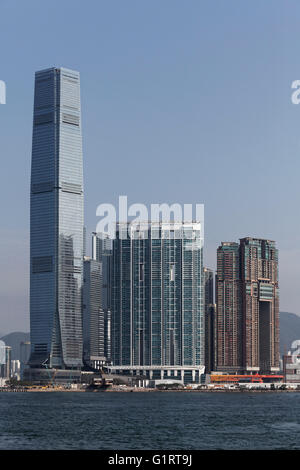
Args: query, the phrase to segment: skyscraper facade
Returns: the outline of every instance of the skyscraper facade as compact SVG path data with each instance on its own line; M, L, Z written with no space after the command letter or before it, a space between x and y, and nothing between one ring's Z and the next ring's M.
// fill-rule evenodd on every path
M217 254L216 298L216 347L215 360L216 370L220 370L226 372L242 372L243 365L242 350L242 313L241 292L240 269L240 249L238 243L230 242L224 242L218 247Z
M107 362L111 362L111 295L112 291L111 286L112 254L112 240L100 233L98 234L94 232L92 235L92 258L101 264L102 273L101 284L101 308L104 315L104 354Z
M0 340L0 378L2 378L6 377L5 373L6 369L6 360L7 356L6 351L6 346L4 341Z
M82 364L82 309L81 303L83 271L83 182L80 92L80 78L78 72L62 68L50 68L36 73L35 80L31 181L30 236L30 297L31 367L39 367L46 363L48 367L65 368L79 368Z
M204 267L203 271L204 273L204 295L205 327L205 372L208 374L213 370L214 366L215 342L215 315L214 292L214 273L211 269Z
M85 257L84 262L84 277L83 300L83 355L84 363L94 369L100 369L106 360L105 353L105 328L104 324L105 320L104 316L104 312L101 306L102 267L100 262L91 258Z
M27 366L28 368L28 362L30 358L31 349L31 345L29 341L22 341L20 344L20 375L21 379L23 379L24 371Z
M112 358L114 367L124 372L141 373L147 377L159 379L177 377L187 382L200 381L200 377L204 370L204 309L203 286L203 239L201 223L146 223L142 229L138 226L119 223L116 233L116 238L113 242L112 275Z
M241 275L242 287L243 322L244 326L243 331L243 353L245 370L250 371L271 372L279 370L279 296L278 273L278 251L273 240L269 240L247 237L240 240Z
M12 350L11 346L5 345L5 343L1 341L0 348L0 355L2 356L0 364L0 377L9 379L11 376L11 360ZM3 343L4 345L4 361L3 358Z
M218 248L217 261L216 298L217 303L216 326L216 370L237 373L241 372L250 373L271 373L279 370L279 296L278 273L278 252L274 241L249 237L240 239L240 244L232 242L225 242Z
M101 263L102 267L101 299L101 305L105 312L107 311L111 311L111 288L110 290L111 282L112 256L112 240L108 238L102 234L98 234L94 232L92 235L92 259L96 260Z

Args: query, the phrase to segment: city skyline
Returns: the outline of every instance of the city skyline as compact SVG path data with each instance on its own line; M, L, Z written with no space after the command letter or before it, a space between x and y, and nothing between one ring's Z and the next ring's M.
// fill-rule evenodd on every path
M86 233L83 210L84 202L80 83L79 72L64 68L49 68L35 72L30 205L30 334L31 352L25 376L39 381L46 371L60 369L61 374L68 374L67 369L77 370L77 374L86 369L99 370L104 367L117 374L144 375L146 380L180 380L182 384L201 383L205 374L213 370L234 373L270 373L279 371L279 309L278 252L274 241L249 237L240 239L240 244L233 242L222 242L217 251L216 306L214 304L213 271L203 266L204 230L204 215L202 205L196 205L197 220L193 220L193 205L184 205L184 212L179 204L158 206L147 222L147 208L139 204L125 212L121 199L120 218L140 214L134 220L116 223L108 205L104 204L96 215L106 215L108 233L92 233L92 258L86 255ZM104 229L104 223L96 226Z
M175 465L199 468L205 451L221 450L221 458L236 451L300 450L298 431L300 424L300 315L299 293L300 265L299 175L300 171L300 59L298 54L300 2L296 0L249 1L225 0L115 0L50 0L0 0L1 65L0 70L0 197L2 201L0 239L0 449L24 460L24 451L57 456L96 456L100 463L145 468L152 465Z
M295 58L298 30L296 20L297 4L292 12L284 10L276 0L271 11L264 5L232 9L235 13L232 19L220 1L218 9L192 1L189 8L182 8L179 2L154 3L152 7L136 3L133 16L122 6L94 5L95 13L84 29L74 40L77 46L61 39L87 17L76 3L71 12L64 6L59 7L74 20L66 25L62 16L57 18L57 2L49 7L47 22L42 23L46 33L56 24L57 36L34 41L34 7L41 14L40 7L29 1L25 6L4 2L1 33L6 37L1 75L7 86L6 104L0 106L1 138L3 152L6 157L2 173L2 201L11 193L10 204L3 208L5 226L1 228L1 254L4 268L0 272L2 318L1 333L18 330L29 331L29 244L28 205L33 86L32 81L34 71L53 65L64 65L83 72L82 89L85 99L83 115L85 161L86 211L87 235L96 229L95 209L100 202L114 203L119 194L127 194L130 202L204 202L206 211L206 243L204 265L216 270L215 251L220 242L250 236L275 239L280 251L281 310L299 313L297 290L300 261L296 200L294 193L299 166L297 128L299 108L291 103L291 83L299 77L299 67ZM24 37L24 53L19 54L19 44L6 27L12 18ZM115 20L111 31L103 20L105 16ZM8 185L14 173L14 191L12 195ZM143 29L139 26L146 14L148 21ZM17 257L19 263L11 263L11 256ZM180 173L183 184L177 184ZM30 53L33 42L35 54ZM224 46L221 51L218 46L221 42Z

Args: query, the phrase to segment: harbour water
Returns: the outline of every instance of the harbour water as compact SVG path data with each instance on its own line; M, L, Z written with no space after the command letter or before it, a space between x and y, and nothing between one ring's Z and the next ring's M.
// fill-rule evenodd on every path
M300 393L254 393L192 393L173 392L133 393L112 392L106 393L51 392L35 393L10 393L2 392L0 396L0 449L90 449L125 450L212 449L300 449Z

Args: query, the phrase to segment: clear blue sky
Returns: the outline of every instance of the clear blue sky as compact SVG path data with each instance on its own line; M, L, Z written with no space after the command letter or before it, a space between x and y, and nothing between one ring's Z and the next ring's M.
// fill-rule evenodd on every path
M0 262L0 333L29 329L28 296L29 272L29 193L34 71L52 66L62 66L80 71L81 83L85 184L85 216L88 232L94 230L98 221L95 214L97 205L103 202L116 203L119 195L128 195L128 203L205 203L205 263L214 269L216 262L216 248L221 241L235 241L244 236L257 236L276 240L280 251L281 309L299 313L300 243L299 199L300 141L300 107L291 103L291 82L300 78L300 5L298 1L182 0L43 1L0 0L0 34L1 48L0 79L7 83L7 105L0 105L1 195Z

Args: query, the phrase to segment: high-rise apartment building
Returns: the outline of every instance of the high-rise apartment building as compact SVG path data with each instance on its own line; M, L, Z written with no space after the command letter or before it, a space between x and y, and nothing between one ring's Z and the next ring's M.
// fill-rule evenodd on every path
M92 233L92 258L96 260L101 263L102 267L101 299L102 304L101 304L104 311L111 311L111 291L110 287L111 283L112 256L112 240L106 236L102 234Z
M224 242L218 247L217 254L216 298L216 343L215 362L216 370L220 370L226 372L242 372L243 363L242 358L242 312L241 293L239 244L232 242Z
M78 72L62 68L50 68L36 73L35 82L31 179L30 240L30 316L31 350L30 365L37 368L45 365L56 368L79 368L82 364L82 309L83 249L83 181L80 91L80 78Z
M2 378L6 378L6 361L7 359L6 346L4 341L0 340L0 379ZM0 381L1 383L1 379Z
M100 369L106 360L105 353L105 321L104 312L101 305L102 266L100 262L91 258L85 257L84 262L84 276L83 299L83 355L84 363L94 369Z
M215 340L215 315L214 292L214 272L210 269L205 267L203 268L204 276L204 300L205 322L205 372L208 374L213 370L214 366Z
M235 373L243 372L248 373L271 373L279 370L279 302L278 279L278 252L274 241L247 237L240 239L240 244L232 242L223 242L217 252L216 306L216 370Z
M102 272L101 285L101 307L104 317L104 354L108 363L111 361L111 295L112 291L111 286L112 253L112 240L100 233L92 233L92 259L97 260L101 265Z
M203 237L201 223L161 223L145 223L142 228L134 224L118 224L112 250L112 357L114 369L135 374L142 374L151 379L177 378L189 382L199 382L204 371L204 308L203 285Z
M11 366L10 373L10 377L14 378L18 380L20 380L20 371L21 367L20 360L11 360Z
M11 363L12 359L11 358L12 352L12 348L4 343L5 342L1 341L0 348L0 360L1 358L0 367L0 377L3 378L9 379L11 376Z
M278 275L278 252L274 241L247 237L240 240L241 275L242 287L243 327L243 354L245 370L249 371L272 372L279 370L279 298Z

